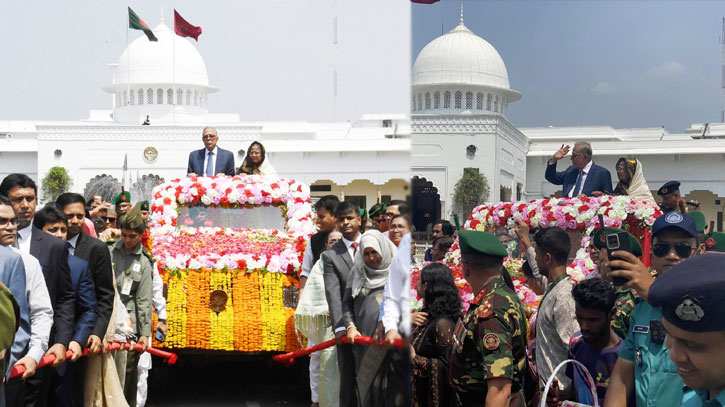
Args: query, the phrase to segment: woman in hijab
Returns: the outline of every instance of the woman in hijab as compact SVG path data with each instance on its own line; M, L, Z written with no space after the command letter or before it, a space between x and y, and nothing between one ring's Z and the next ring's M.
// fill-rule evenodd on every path
M614 191L614 195L628 195L632 200L639 201L645 201L650 204L657 205L644 178L642 166L638 160L621 157L617 162L615 167L619 181Z
M390 265L398 248L378 230L369 230L362 235L359 247L355 257L354 264L349 276L342 304L343 319L347 328L347 336L353 343L356 336L374 336L385 284L388 278ZM386 393L390 391L399 391L389 387L386 378L386 361L387 348L364 346L355 346L354 351L357 376L358 403L361 407L390 405L391 400Z
M276 179L279 177L273 166L269 162L266 158L266 151L263 145L257 141L252 142L247 150L247 154L241 166L237 171L237 175L246 174L250 175L255 174L261 175L262 177Z

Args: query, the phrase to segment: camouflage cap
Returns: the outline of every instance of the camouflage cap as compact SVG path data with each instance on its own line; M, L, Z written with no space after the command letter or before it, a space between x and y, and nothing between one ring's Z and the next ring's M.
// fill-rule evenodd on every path
M497 237L490 233L477 231L465 230L461 230L459 233L459 244L462 254L482 254L499 257L505 257L509 254L507 252Z
M605 228L599 228L594 231L591 237L592 243L597 249L601 249L606 247L606 243L602 240L602 230L606 230L606 234L613 234L623 232L627 233L629 235L630 245L632 252L635 256L640 257L644 254L641 246L638 240L631 234L623 230L618 228L607 227Z
M692 218L695 222L697 230L700 234L704 233L706 228L706 218L703 212L697 210L693 210L686 213L686 215Z
M145 222L143 219L141 212L141 203L137 203L133 208L126 213L123 222L124 226L128 226L131 229L137 229L141 227L145 226Z

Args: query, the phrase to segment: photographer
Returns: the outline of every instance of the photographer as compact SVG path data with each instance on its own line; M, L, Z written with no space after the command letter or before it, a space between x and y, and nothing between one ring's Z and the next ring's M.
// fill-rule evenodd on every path
M625 406L632 395L636 396L637 406L679 406L682 395L683 382L677 373L677 368L669 357L669 352L664 344L665 334L661 321L662 314L660 309L643 301L636 306L632 314L631 325L621 352L612 373L604 407L618 407ZM672 212L658 218L652 226L653 242L651 251L654 267L658 275L662 275L675 265L696 254L698 235L694 219L677 212ZM610 276L625 278L629 281L623 287L635 289L641 298L646 300L654 279L647 268L634 254L621 251L609 253L610 260L604 262L605 266L611 268Z

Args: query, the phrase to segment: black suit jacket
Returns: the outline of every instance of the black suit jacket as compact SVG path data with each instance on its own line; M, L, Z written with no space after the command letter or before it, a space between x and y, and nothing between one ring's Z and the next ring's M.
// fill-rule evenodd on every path
M231 176L235 176L235 169L234 156L232 152L217 147L217 150L214 175L221 173ZM205 174L204 161L208 150L204 147L203 149L192 151L189 155L189 159L187 173L194 173L200 176L204 176Z
M40 263L54 312L54 321L49 343L51 345L58 343L68 346L73 334L75 310L75 301L68 259L68 253L64 241L44 232L32 225L30 252Z
M81 231L77 241L74 255L88 262L95 289L97 318L91 334L103 338L106 332L113 308L114 300L113 273L110 253L107 246L100 241Z
M612 185L610 172L605 168L592 163L591 167L584 183L580 191L585 195L590 196L593 191L600 191L606 194L612 195ZM562 196L566 198L573 187L574 189L579 174L579 170L570 165L565 171L559 172L556 171L556 163L547 165L545 176L546 180L555 185L562 185Z
M342 300L344 296L347 284L347 280L353 265L353 260L349 253L343 239L321 254L321 259L323 260L324 270L323 276L325 285L325 291L327 300L329 307L332 326L333 331L339 328L346 328L343 319Z

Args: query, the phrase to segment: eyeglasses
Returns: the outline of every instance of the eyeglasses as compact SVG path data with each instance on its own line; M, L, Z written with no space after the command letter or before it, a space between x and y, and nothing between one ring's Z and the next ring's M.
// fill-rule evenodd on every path
M14 218L10 219L6 218L0 218L0 228L5 228L9 225L16 226L18 226L20 222L18 218Z
M218 136L214 135L205 135L204 134L203 139L214 139Z
M115 222L117 218L115 217L103 217L102 219L106 222Z
M690 257L695 248L691 246L689 242L680 242L671 244L665 243L658 243L652 246L652 252L656 257L661 258L666 256L674 249L678 257L685 259Z

